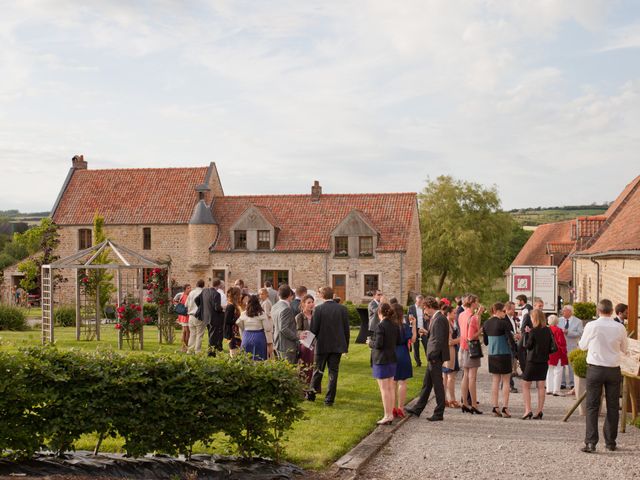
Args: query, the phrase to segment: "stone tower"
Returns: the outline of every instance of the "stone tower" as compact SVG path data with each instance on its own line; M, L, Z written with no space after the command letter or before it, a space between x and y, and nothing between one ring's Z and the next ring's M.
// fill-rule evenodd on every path
M205 200L205 194L211 189L205 184L195 187L198 194L198 199L188 226L189 253L188 257L189 261L189 270L198 274L206 278L210 264L210 255L209 248L216 238L219 228L212 214L211 206L208 206Z

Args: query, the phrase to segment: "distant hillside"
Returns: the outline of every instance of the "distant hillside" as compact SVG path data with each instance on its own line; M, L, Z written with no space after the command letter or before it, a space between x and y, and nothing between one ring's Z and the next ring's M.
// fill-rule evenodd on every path
M508 212L523 226L536 226L542 224L574 219L579 216L583 216L602 215L607 209L609 204L601 205L569 206L544 208L540 207L527 209L515 209Z

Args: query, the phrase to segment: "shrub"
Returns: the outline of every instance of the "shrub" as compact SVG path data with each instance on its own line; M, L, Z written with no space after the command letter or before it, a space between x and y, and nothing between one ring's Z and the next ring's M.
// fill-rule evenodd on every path
M68 327L76 325L76 311L75 307L69 306L61 306L59 307L54 307L54 321L55 325L63 327Z
M586 359L587 355L587 351L578 348L568 353L568 358L570 363L573 369L575 375L582 378L586 378L587 368L587 363Z
M360 316L357 309L358 307L351 302L347 302L344 304L348 311L349 319L350 326L355 327L360 327L361 323Z
M574 314L579 319L588 321L593 319L596 314L596 307L595 303L589 302L577 302L573 304Z
M158 317L158 305L154 303L145 303L143 306L143 316L149 319L149 325L157 325Z
M8 305L0 305L0 330L9 330L18 331L27 330L28 326L24 312L20 309L14 306Z
M283 361L254 362L246 355L217 357L131 354L127 356L112 352L59 351L53 347L34 347L14 354L0 353L0 410L3 416L0 426L0 453L10 451L14 457L28 458L43 447L59 454L72 449L82 434L96 434L100 440L109 436L122 436L127 454L136 457L153 452L190 457L194 443L210 444L216 434L226 434L242 456L277 456L283 435L302 415L302 385L294 367Z

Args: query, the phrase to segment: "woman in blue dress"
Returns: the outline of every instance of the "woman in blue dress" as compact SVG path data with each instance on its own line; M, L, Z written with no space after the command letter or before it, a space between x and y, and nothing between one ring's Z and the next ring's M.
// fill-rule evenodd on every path
M412 344L416 341L417 334L416 327L416 320L413 316L409 316L409 323L405 322L403 309L399 302L393 305L395 310L399 331L398 340L396 346L396 355L397 359L396 370L394 377L395 385L395 399L393 413L393 417L405 417L404 409L407 392L407 384L406 380L413 377L412 365L408 343L411 340Z

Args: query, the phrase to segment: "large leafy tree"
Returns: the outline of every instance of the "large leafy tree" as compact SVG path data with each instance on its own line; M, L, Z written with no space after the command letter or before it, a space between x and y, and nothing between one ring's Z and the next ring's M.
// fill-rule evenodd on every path
M488 188L476 183L454 179L450 176L440 176L434 180L428 180L423 192L419 196L423 257L423 275L426 290L435 290L439 295L444 289L458 291L469 290L482 291L491 287L511 261L508 257L512 254L513 248L511 244L514 228L518 228L511 216L501 210L501 204L496 187Z
M29 256L39 251L42 253L22 261L18 266L18 270L24 274L24 278L20 282L21 287L28 291L35 289L40 284L41 270L41 266L48 264L54 261L58 258L54 253L55 248L59 245L59 235L57 226L54 224L51 218L47 217L42 219L40 225L32 228L21 234L15 234L12 242L16 248L22 248ZM54 279L54 286L60 282L62 277L58 274Z

